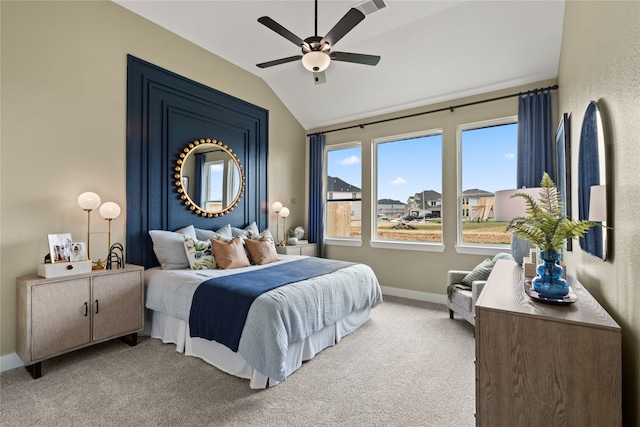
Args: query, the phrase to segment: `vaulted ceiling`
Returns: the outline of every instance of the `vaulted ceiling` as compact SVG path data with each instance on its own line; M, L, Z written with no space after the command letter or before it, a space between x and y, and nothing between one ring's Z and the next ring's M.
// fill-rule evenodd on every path
M564 0L439 1L413 0L385 0L387 7L369 14L337 43L333 51L362 53L382 56L377 66L332 61L325 73L326 83L314 84L313 73L306 70L300 60L266 68L258 68L256 64L301 54L299 47L257 21L261 16L268 16L301 39L315 35L314 0L246 1L112 0L128 9L262 78L283 102L306 130L486 92L557 77L564 11ZM319 0L318 5L318 35L323 37L358 1Z

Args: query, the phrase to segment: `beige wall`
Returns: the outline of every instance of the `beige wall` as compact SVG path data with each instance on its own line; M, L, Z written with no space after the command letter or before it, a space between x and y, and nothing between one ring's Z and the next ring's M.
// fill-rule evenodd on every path
M111 2L13 2L1 1L1 155L0 264L1 356L15 352L15 277L34 273L47 252L47 234L70 232L75 240L86 241L86 214L76 204L77 195L85 191L95 191L106 201L116 201L123 209L123 215L112 224L113 241L125 242L125 219L126 55L130 54L186 77L269 110L269 196L284 202L296 197L298 205L291 205L291 218L286 222L304 224L305 187L297 178L304 174L304 130L263 81ZM105 232L108 224L96 212L92 213L92 231Z
M360 140L362 146L362 158L363 188L372 187L372 139L433 129L442 129L443 159L443 239L446 247L443 253L391 249L371 248L368 243L371 239L373 201L369 192L362 191L362 247L327 246L327 257L367 263L373 268L382 286L401 289L386 289L387 292L403 296L412 296L438 301L431 294L438 294L444 302L447 271L451 269L471 269L490 254L480 255L457 254L455 246L457 241L457 139L457 126L500 118L517 116L518 97L499 100L456 109L378 124L326 134L327 146ZM514 94L531 89L555 85L555 79L465 98L382 116L375 117L357 122L351 122L315 130L327 130L433 110ZM557 99L557 91L552 91L552 102L555 106ZM559 115L554 111L553 116L556 123ZM411 291L422 293L414 295Z
M577 182L577 154L582 120L589 100L597 101L603 113L603 125L608 138L607 164L611 179L608 184L612 232L608 233L610 256L606 263L579 250L564 256L568 266L623 328L623 384L625 425L640 425L640 286L637 281L640 276L640 173L638 169L640 162L640 1L570 1L566 4L559 76L559 110L571 114L572 164L572 181ZM577 211L577 193L574 185L573 210Z

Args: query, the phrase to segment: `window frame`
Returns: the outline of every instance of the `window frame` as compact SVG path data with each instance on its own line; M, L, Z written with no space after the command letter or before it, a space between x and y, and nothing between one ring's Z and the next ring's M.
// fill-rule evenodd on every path
M377 149L379 144L403 140L441 135L441 164L444 164L444 133L442 128L431 129L371 139L371 194L372 204L370 213L371 225L371 235L370 246L373 248L407 250L433 252L444 252L445 248L444 237L444 204L443 204L441 216L442 222L442 241L435 243L418 241L378 239L377 220L377 202L378 198L377 185L378 178ZM443 200L444 200L444 188L441 188Z
M323 215L324 245L346 246L357 247L362 246L362 232L360 237L344 237L328 236L327 232L328 218L328 204L330 200L327 198L328 192L325 188L323 192L324 213ZM361 214L362 212L362 202L364 190L363 179L363 169L362 165L363 149L361 141L352 141L348 142L328 145L325 146L323 156L323 185L327 186L328 168L328 156L330 151L359 147L360 149L361 167L360 165L361 196L359 200L361 204ZM332 197L331 201L336 201Z
M457 233L455 249L457 253L462 254L487 255L494 255L501 252L511 251L511 245L503 245L471 244L463 242L462 199L462 137L463 131L513 124L518 124L518 115L504 117L456 125L456 136L457 176L456 218L457 224Z

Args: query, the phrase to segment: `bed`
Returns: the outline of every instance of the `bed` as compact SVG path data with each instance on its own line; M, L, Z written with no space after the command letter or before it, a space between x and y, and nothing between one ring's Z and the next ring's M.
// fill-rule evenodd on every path
M199 358L227 373L248 380L251 388L260 389L279 384L300 367L303 361L309 360L322 350L337 343L368 320L372 309L382 302L382 295L375 275L368 265L292 255L277 255L277 260L265 264L226 269L215 268L203 269L153 267L145 271L145 303L146 309L145 332L152 337L175 345L178 352ZM237 347L193 334L193 318L199 289L212 280L248 280L261 281L260 277L283 276L281 272L299 265L305 271L309 262L315 264L333 264L326 274L319 270L311 277L278 286L257 296L250 305L244 321Z

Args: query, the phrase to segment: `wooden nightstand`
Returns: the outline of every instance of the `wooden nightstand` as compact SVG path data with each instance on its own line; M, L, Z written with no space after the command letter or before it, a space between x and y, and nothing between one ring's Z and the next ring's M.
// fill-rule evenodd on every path
M17 352L34 379L41 376L41 361L84 347L115 338L127 336L129 345L137 345L137 333L144 328L144 293L143 266L127 265L122 269L93 271L88 273L51 278L45 278L38 276L25 276L17 279Z
M289 255L298 255L317 256L317 243L309 243L305 241L304 243L299 243L295 245L280 246L276 246L276 250L278 254Z

